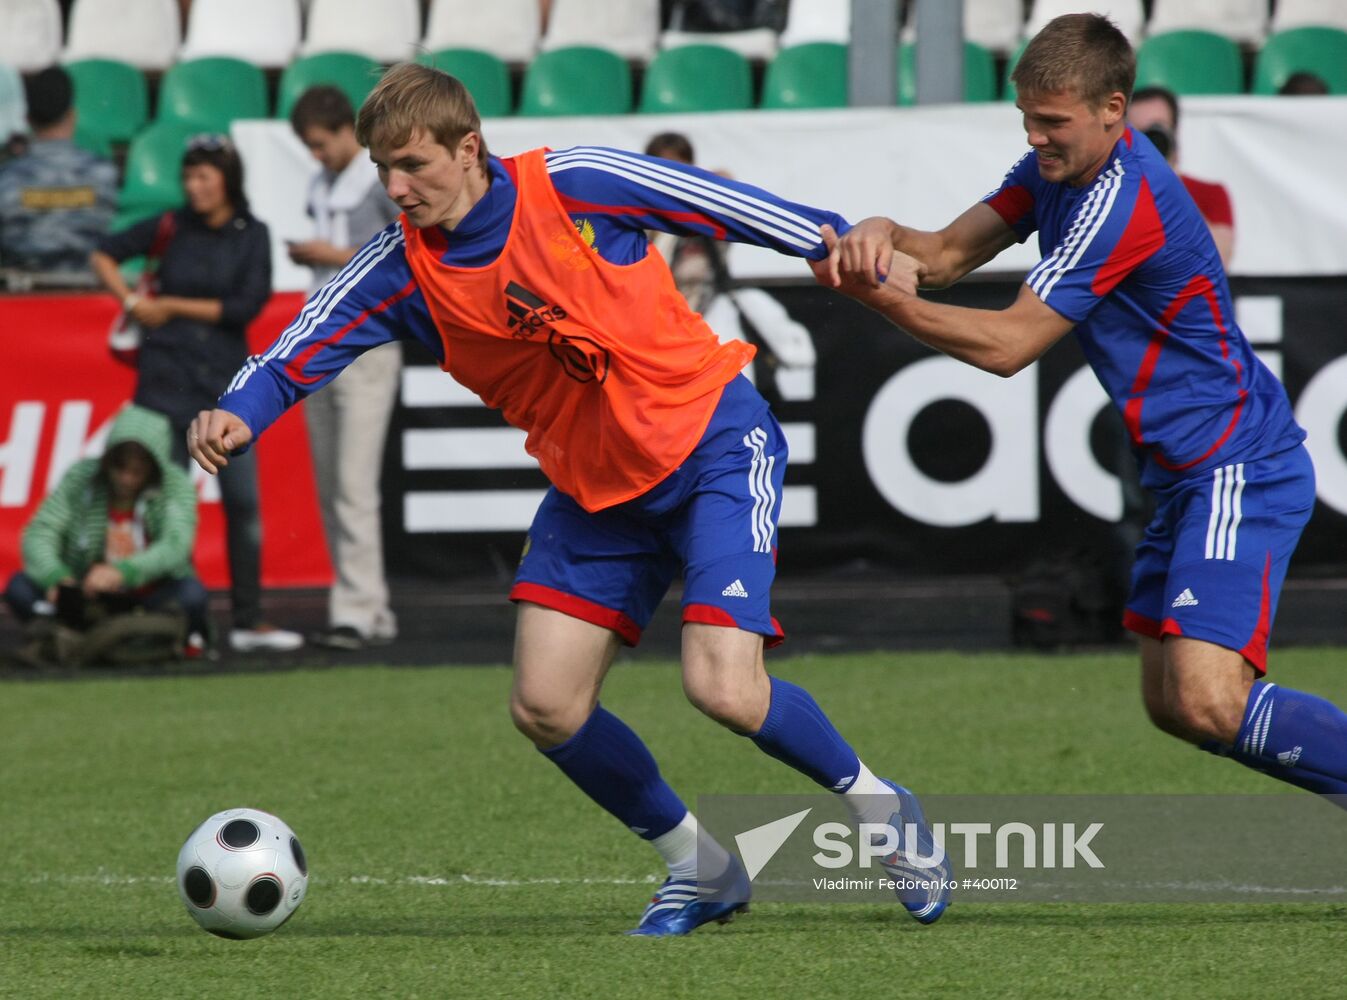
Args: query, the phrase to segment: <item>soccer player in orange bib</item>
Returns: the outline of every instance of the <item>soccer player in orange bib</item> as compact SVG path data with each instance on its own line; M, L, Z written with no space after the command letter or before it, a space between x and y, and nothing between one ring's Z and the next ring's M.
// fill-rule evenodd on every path
M923 924L936 920L948 904L944 867L914 873L905 867L907 851L931 857L930 833L913 794L871 773L805 689L766 674L762 649L784 635L769 609L787 444L765 401L740 373L754 351L741 341L722 344L679 295L665 261L647 248L647 228L764 245L826 267L820 224L847 231L845 220L692 167L596 146L531 152L505 160L488 155L472 99L456 78L410 63L390 69L359 111L357 132L403 216L364 247L310 302L267 351L247 361L213 411L202 411L189 431L189 449L206 471L215 472L297 400L325 385L366 349L397 338L417 341L435 353L445 371L527 433L526 447L553 485L535 515L511 595L518 608L511 712L516 726L580 789L658 851L670 871L633 933L682 935L709 921L724 922L746 907L751 888L741 864L703 832L635 732L599 704L600 689L621 643L635 644L673 578L683 576L682 672L686 696L699 710L845 799L859 822L890 823L909 839L884 861L890 873L931 887L900 894L900 902Z

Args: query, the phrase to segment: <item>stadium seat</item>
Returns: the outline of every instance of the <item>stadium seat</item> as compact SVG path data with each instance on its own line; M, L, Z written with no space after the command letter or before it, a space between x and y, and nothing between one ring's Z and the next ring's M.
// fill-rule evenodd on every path
M1308 70L1322 78L1332 94L1347 94L1347 32L1332 27L1302 27L1272 34L1256 58L1252 90L1256 94L1274 94L1292 73Z
M769 27L736 31L714 32L667 30L660 35L660 48L666 50L688 45L716 45L736 52L745 58L759 62L765 62L773 58L779 49L777 32Z
M761 107L765 109L794 109L843 107L848 104L849 89L846 45L834 42L814 42L782 49L767 68L764 80Z
M278 92L276 114L277 118L288 118L293 105L306 90L318 84L334 85L345 93L354 108L358 109L380 78L382 68L378 62L361 54L345 52L328 52L298 58L289 64L281 75Z
M631 61L647 62L654 56L659 32L659 0L624 0L616 4L608 0L553 0L545 32L541 40L541 50L548 51L575 46L593 46L608 49Z
M1051 20L1059 15L1083 12L1096 12L1108 15L1131 42L1135 45L1142 36L1145 18L1142 0L1099 0L1093 4L1079 0L1034 0L1025 30L1025 38L1031 38Z
M1277 0L1270 29L1274 34L1294 28L1303 27L1335 27L1347 31L1347 5L1340 0Z
M157 120L183 122L201 131L227 132L232 121L245 118L264 118L268 116L267 88L262 70L253 64L227 57L209 57L176 64L165 73L160 85Z
M149 117L148 87L144 75L130 64L113 60L87 59L66 64L65 68L72 78L77 116L76 127L76 140L79 145L101 155L110 155L113 143L129 143L132 138L146 123Z
M181 179L181 162L192 127L176 122L155 122L143 129L132 141L127 158L118 211L112 228L119 229L169 208L180 206L184 201Z
M379 0L378 4L364 0L312 0L309 8L307 30L301 49L301 55L338 51L358 52L384 64L412 58L421 37L420 0Z
M1261 44L1268 30L1268 0L1153 0L1151 15L1147 30L1152 35L1181 30L1202 30L1216 33L1242 44L1249 45Z
M1004 69L1001 97L1003 101L1013 102L1016 98L1016 89L1011 79L1011 75L1024 50L1027 45L1027 41L1022 41L1009 56Z
M719 111L749 109L753 102L751 71L747 59L732 50L712 45L688 45L661 52L646 70L639 108L642 113Z
M529 65L525 74L519 114L523 116L542 116L628 113L632 106L632 84L630 67L621 56L609 50L590 46L575 46L541 53Z
M995 53L1009 53L1020 41L1023 25L1023 6L1021 0L963 0L963 23L965 40L973 42ZM910 4L902 36L904 42L915 41L916 33L915 16L916 4Z
M849 43L851 31L851 0L791 0L785 25L779 40L782 49L815 42Z
M496 117L509 115L512 110L512 99L510 73L506 63L491 53L475 49L449 48L421 56L420 60L457 78L468 88L482 117Z
M996 100L997 87L994 57L989 50L972 42L965 42L963 58L963 100L967 102L983 102ZM899 105L914 105L917 99L916 70L916 43L904 43L899 49L897 75L897 99Z
M62 46L62 27L60 6L56 0L5 0L0 5L0 61L24 72L40 70L57 62Z
M161 71L173 62L182 40L178 0L74 0L69 16L66 47L61 59L66 62L87 58L106 58L127 62L142 70Z
M541 32L541 18L538 0L431 0L422 47L431 52L451 48L469 47L488 52L508 63L521 65L527 63L537 51Z
M6 63L0 62L0 144L4 142L14 135L27 133L26 98L21 77L17 69Z
M301 22L299 0L193 0L188 18L186 38L177 58L184 60L213 56L229 56L269 68L285 67L294 56L299 46Z
M1142 43L1137 54L1136 87L1161 85L1179 94L1236 94L1244 91L1244 72L1243 59L1237 43L1229 38L1212 32L1195 30L1179 30L1151 36Z

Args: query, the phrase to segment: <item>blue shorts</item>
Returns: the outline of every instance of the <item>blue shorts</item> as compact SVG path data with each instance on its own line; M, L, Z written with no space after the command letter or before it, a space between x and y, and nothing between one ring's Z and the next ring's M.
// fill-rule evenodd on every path
M1220 467L1157 491L1158 510L1138 548L1123 625L1130 630L1153 638L1176 635L1204 640L1240 652L1259 674L1265 673L1267 646L1281 586L1293 551L1315 504L1315 477L1310 457L1304 445L1264 459Z
M740 375L726 386L705 432L689 458L654 488L624 503L592 514L554 487L548 491L532 522L510 598L544 606L615 631L627 645L635 645L673 579L683 574L683 621L733 627L767 636L768 646L778 644L785 635L770 611L770 590L775 577L776 535L788 449L781 428L752 384Z

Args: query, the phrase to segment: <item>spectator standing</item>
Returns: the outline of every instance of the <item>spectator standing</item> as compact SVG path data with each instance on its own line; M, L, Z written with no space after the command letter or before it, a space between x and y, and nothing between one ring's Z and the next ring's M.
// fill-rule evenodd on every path
M171 460L170 425L161 414L130 405L113 422L102 457L79 460L65 473L24 530L22 542L23 569L9 580L4 597L17 619L27 623L36 616L43 600L55 606L60 585L80 586L86 599L99 600L116 594L150 610L180 609L188 618L188 652L203 650L208 629L207 593L192 571L191 557L197 525L196 495L186 470Z
M246 327L262 309L271 294L269 238L266 227L250 213L244 192L242 161L226 136L205 134L190 141L182 160L182 177L188 205L171 213L173 235L161 253L157 276L161 294L145 298L131 291L118 268L119 262L147 253L157 240L161 218L150 218L100 240L91 260L96 276L146 332L139 354L135 403L166 415L173 430L173 458L186 464L185 430L200 409L212 407L247 354ZM301 635L264 623L261 614L260 558L261 538L256 457L250 454L219 479L227 527L233 623L228 635L230 648L240 652L293 650L303 644Z
M330 648L354 650L391 641L397 632L384 571L379 473L389 423L398 388L402 354L401 344L393 341L366 352L321 391L307 398L304 405L325 532L334 570L334 582L328 597L328 628L311 639ZM398 219L399 211L384 191L375 168L356 139L354 110L341 89L319 85L304 92L290 114L293 130L322 167L310 185L308 207L318 238L289 244L290 259L314 269L311 294L332 280L366 242Z
M0 266L34 272L87 273L89 254L111 223L117 202L117 170L112 163L76 146L73 140L76 124L72 79L62 67L49 67L29 77L24 84L28 120L33 135L27 151L0 166Z
M1194 178L1178 171L1178 154L1177 133L1179 110L1177 96L1167 88L1152 86L1140 88L1134 93L1128 108L1127 123L1147 136L1177 173L1207 224L1217 248L1223 265L1229 266L1234 246L1234 221L1230 195L1223 185Z

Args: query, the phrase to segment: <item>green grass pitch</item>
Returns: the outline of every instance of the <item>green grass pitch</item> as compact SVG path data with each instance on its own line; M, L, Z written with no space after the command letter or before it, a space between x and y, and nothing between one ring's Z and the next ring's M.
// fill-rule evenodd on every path
M1324 905L957 905L935 927L921 928L895 906L759 904L746 918L674 941L625 938L653 887L657 856L579 794L512 729L505 708L510 676L504 668L400 669L364 668L268 674L7 684L0 702L0 996L29 998L492 997L1341 997L1347 966L1347 907ZM772 670L810 688L873 769L928 793L1281 792L1282 786L1164 738L1145 723L1136 693L1134 657L1120 654L1050 657L905 653L774 659ZM275 811L294 827L311 859L311 891L296 917L274 935L252 942L221 941L199 930L180 907L172 880L176 852L188 832L211 812L240 804ZM616 666L604 700L647 738L671 783L683 793L808 792L809 783L697 714L683 699L673 664ZM1347 651L1303 649L1276 655L1274 678L1347 704ZM1269 848L1286 833L1269 820Z

